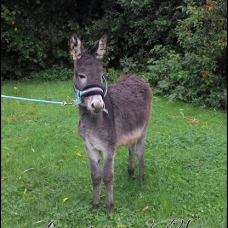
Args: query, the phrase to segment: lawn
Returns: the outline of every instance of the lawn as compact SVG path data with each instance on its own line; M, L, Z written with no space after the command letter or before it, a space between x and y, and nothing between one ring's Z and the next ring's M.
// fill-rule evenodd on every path
M90 168L82 141L77 132L77 125L79 120L78 107L13 100L2 98L1 104L1 224L3 228L9 227L20 228L24 227L45 228L49 222L54 221L55 228L68 228L85 227L102 228L106 227L113 228L144 227L167 228L165 227L218 228L226 227L227 223L227 116L225 112L211 109L211 110L176 102L171 102L159 96L154 95L153 108L148 130L145 149L145 180L141 185L137 178L137 168L134 178L129 178L127 172L128 150L122 146L117 152L115 162L115 175L114 192L115 210L108 218L105 214L105 190L103 185L101 194L102 200L101 207L95 212L91 210L92 188L90 177ZM5 82L2 86L2 94L7 95L56 101L65 101L70 102L75 99L71 81L63 82Z

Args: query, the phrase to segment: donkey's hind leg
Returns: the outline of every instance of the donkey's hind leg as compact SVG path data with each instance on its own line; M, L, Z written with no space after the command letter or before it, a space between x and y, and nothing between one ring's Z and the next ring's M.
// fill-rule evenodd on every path
M129 157L128 168L128 172L129 176L132 176L134 173L134 168L135 170L134 165L134 160L136 147L136 143L134 143L130 146L129 147Z
M138 157L139 171L139 177L140 181L143 181L144 179L144 150L145 138L146 134L144 133L137 141L136 145L136 149Z

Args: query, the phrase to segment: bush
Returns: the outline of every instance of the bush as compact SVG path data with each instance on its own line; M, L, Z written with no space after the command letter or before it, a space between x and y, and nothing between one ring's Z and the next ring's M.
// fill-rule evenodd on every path
M70 25L64 15L65 11L58 11L63 6L57 2L54 6L51 2L29 1L24 2L22 1L6 1L1 6L2 25L1 30L1 66L2 79L19 79L27 76L32 72L36 71L37 72L50 68L58 61L58 64L66 67L70 65L70 58L68 50L67 41L69 37Z
M147 71L144 73L142 73L142 77L154 87L154 93L162 94L172 100L178 100L198 105L217 108L226 109L227 107L227 91L226 84L224 80L224 77L207 72L201 73L201 69L202 67L200 62L198 56L193 53L187 53L182 56L178 53L172 50L168 50L160 46L156 46L151 52L153 54L160 53L160 58L157 59L153 58L150 59L147 64Z
M156 87L155 92L163 94L170 98L204 106L225 109L227 108L227 32L226 30L227 26L227 4L225 0L212 1L211 0L200 6L192 1L186 1L187 4L180 5L177 9L181 11L185 17L181 18L174 29L177 40L177 44L175 48L168 45L156 45L150 52L150 58L147 62L147 67L148 71L142 76L152 85Z
M109 83L115 82L119 77L120 75L118 71L117 71L113 68L109 68L104 76L105 76L105 77Z
M53 67L46 70L45 70L38 72L32 72L29 78L41 81L65 81L71 79L72 79L73 75L73 71L72 69L64 68L57 66L53 66Z

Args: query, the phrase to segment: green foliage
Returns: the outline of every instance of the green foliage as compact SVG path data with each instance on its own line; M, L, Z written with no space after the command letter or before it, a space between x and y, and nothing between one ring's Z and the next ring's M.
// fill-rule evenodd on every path
M183 56L173 50L168 50L161 46L156 46L150 53L155 56L158 52L160 56L158 59L152 58L148 61L147 66L147 72L142 74L142 77L151 84L154 88L154 93L162 94L172 100L178 100L194 104L195 105L200 105L210 107L220 108L222 109L227 108L227 89L225 85L224 78L220 76L220 77L214 74L210 74L206 75L202 74L200 70L202 66L203 59L193 53L187 53Z
M33 72L31 73L29 78L32 79L34 79L40 81L65 81L71 79L72 79L73 75L73 70L68 68L64 68L56 66L53 66L53 68L49 68L49 69L38 72Z
M174 35L176 34L172 30L176 25L181 12L176 10L176 8L182 1L157 1L147 0L143 1L139 0L132 1L124 0L118 0L116 1L108 1L102 6L105 8L104 15L100 18L93 21L93 26L87 28L86 34L92 37L96 34L102 32L104 28L108 29L110 32L110 41L108 51L109 60L110 64L108 65L122 70L122 65L121 61L125 60L126 58L133 59L139 63L134 69L141 70L143 69L143 65L146 61L148 57L148 50L154 47L155 44L167 44L171 43L175 45Z
M142 75L151 85L155 86L158 93L163 94L170 98L192 103L196 105L226 109L227 107L227 67L226 60L227 56L226 45L227 37L226 26L227 21L226 16L226 2L222 0L220 1L208 1L204 6L198 6L194 3L190 3L185 6L177 7L187 14L186 18L179 20L175 30L178 40L179 48L174 49L170 46L157 45L150 51L151 57L147 63L147 72Z
M95 211L91 210L92 189L90 174L90 167L83 143L77 131L77 127L79 119L78 107L55 105L6 99L2 99L1 114L2 131L1 142L1 227L12 227L16 228L31 227L44 228L52 219L58 228L84 228L88 227L101 228L107 227L122 228L151 227L155 220L154 228L166 228L174 218L177 225L170 227L179 227L183 218L185 227L187 221L191 220L189 228L226 227L227 217L227 116L224 112L194 107L190 105L177 102L170 102L159 96L154 96L153 105L153 110L148 129L145 147L145 179L142 184L137 179L138 169L137 158L134 177L129 178L127 173L128 153L127 148L123 147L118 149L115 159L114 180L114 190L115 210L108 218L105 214L105 185L101 189L101 207ZM2 87L2 94L59 101L71 101L75 98L72 88L72 80L60 82L39 82L30 80L5 82Z
M193 3L186 6L177 7L187 14L187 18L178 21L178 25L175 29L177 36L178 42L183 49L185 53L193 53L196 55L200 62L201 67L199 69L203 75L204 74L209 75L215 73L220 74L220 76L226 77L225 67L220 67L221 64L225 64L227 61L226 57L227 37L227 1L224 0L214 1L209 0L205 5L201 6L197 6Z
M116 81L119 77L119 72L117 71L113 68L109 68L105 75L105 76L110 83L111 81L111 83Z
M43 70L51 67L58 62L58 65L69 65L69 58L67 42L69 31L64 20L67 19L61 17L57 10L57 5L55 10L46 3L41 4L37 1L35 2L15 2L15 4L8 3L8 2L1 5L2 18L1 37L1 55L2 75L4 79L16 79L28 76L31 72Z
M124 57L120 59L120 63L122 70L124 74L134 73L138 73L137 72L140 66L140 63L138 61L134 61L132 57L125 57L127 56Z

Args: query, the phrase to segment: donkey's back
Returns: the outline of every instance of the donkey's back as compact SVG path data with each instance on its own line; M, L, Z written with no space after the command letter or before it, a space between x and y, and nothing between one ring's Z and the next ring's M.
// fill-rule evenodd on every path
M115 130L116 138L116 147L123 145L129 146L136 142L139 138L145 135L150 115L152 95L151 88L141 79L135 75L127 75L121 77L118 81L110 86L108 92L108 96L110 100L112 107L112 112L110 112L111 118L113 118Z

